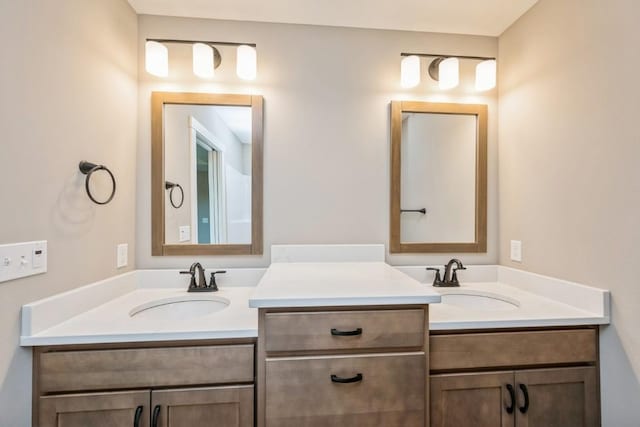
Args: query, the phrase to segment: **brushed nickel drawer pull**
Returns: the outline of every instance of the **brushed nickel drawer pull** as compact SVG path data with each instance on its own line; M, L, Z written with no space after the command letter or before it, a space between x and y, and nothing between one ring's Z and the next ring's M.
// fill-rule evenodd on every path
M341 331L337 329L333 328L331 330L331 335L336 336L355 336L362 335L363 330L362 328L358 328L354 330L348 331Z
M353 377L347 378L345 378L339 377L335 375L331 375L331 381L335 383L342 383L342 384L359 382L363 380L363 376L360 372Z

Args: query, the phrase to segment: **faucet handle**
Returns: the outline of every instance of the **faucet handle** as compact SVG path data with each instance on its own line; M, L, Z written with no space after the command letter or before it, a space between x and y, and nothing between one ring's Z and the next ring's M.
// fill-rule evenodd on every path
M440 274L440 270L439 268L435 268L427 267L426 270L429 271L435 271L435 277L433 282L433 286L439 286L442 282L442 280Z
M226 272L226 270L217 270L219 271L211 272L210 279L209 287L213 292L218 291L218 288L215 277L216 274L225 274Z
M197 288L195 276L195 271L181 271L178 273L183 274L187 274L191 275L190 283L189 285L189 289Z

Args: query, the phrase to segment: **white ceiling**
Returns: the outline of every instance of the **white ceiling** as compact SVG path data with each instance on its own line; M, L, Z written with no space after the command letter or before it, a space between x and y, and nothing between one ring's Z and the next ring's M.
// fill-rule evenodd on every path
M498 36L533 5L538 0L128 0L138 14L146 14L235 20L303 24L436 32Z

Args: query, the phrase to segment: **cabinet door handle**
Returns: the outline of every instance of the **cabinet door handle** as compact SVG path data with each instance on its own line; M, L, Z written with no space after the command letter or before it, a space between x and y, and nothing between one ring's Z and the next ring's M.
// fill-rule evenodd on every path
M143 406L138 406L136 409L134 416L134 420L133 425L135 427L140 427L140 421L143 411Z
M158 420L161 408L161 406L160 405L156 405L154 408L152 416L152 427L158 427Z
M510 405L505 408L508 414L512 414L514 412L515 404L515 392L514 388L511 384L507 384L506 387L509 393L510 397Z
M363 376L360 372L353 377L347 378L339 377L335 375L331 375L331 381L335 383L343 383L341 384L359 382L363 380Z
M357 336L362 334L363 330L362 328L358 328L354 330L348 331L341 331L337 329L333 328L331 330L331 335L336 336Z
M524 414L528 411L530 402L529 400L529 396L527 386L523 384L519 384L519 389L523 392L524 400L524 405L518 408L523 415Z

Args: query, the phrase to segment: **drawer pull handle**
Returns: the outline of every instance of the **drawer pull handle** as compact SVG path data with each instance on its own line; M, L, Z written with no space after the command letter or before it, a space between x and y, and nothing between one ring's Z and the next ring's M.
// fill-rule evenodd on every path
M134 427L140 427L140 421L143 411L143 406L138 406L136 409L134 416L134 424L133 422Z
M160 405L156 405L154 408L152 418L152 427L158 427L158 421L160 413L161 407Z
M507 384L506 387L509 393L510 397L510 405L505 408L507 413L511 415L514 411L515 405L515 392L514 388L511 384Z
M348 331L341 331L337 329L333 328L331 330L331 335L334 336L357 336L362 334L363 330L362 328L358 328L354 330Z
M519 384L519 387L523 393L524 399L524 405L518 408L523 415L524 414L528 411L529 407L529 396L527 387L523 384Z
M331 381L335 383L340 383L342 384L359 382L363 380L363 376L360 372L353 377L347 378L345 378L339 377L335 375L331 375Z

